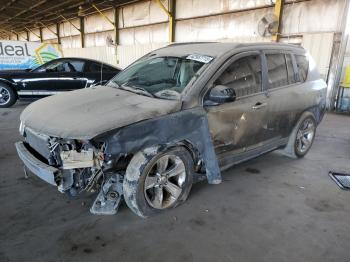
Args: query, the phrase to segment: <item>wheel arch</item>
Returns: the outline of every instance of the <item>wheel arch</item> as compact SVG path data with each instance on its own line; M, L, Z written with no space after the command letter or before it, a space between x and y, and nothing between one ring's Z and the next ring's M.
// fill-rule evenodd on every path
M178 147L181 147L185 149L191 155L193 164L194 170L199 170L203 161L197 148L190 142L186 140L182 140L175 143L167 144L162 144L154 145L150 147L146 147L139 150L140 151L157 148L157 151L160 152L170 149ZM131 160L133 157L137 152L130 152L132 153L125 154L118 158L118 159L116 164L122 169L126 169L129 164L130 164Z
M317 119L315 116L314 111L310 110L304 110L296 120L290 133L288 138L288 142L286 146L282 152L286 155L293 158L296 158L296 156L293 149L294 147L294 138L298 129L298 128L302 121L308 117L312 117L315 121L316 125L320 122L317 121Z

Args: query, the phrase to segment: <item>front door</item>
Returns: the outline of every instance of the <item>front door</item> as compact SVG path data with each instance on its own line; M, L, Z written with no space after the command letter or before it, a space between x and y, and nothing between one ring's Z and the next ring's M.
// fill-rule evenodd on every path
M205 106L207 113L210 131L216 152L220 160L228 154L232 156L250 152L262 146L267 141L273 138L273 135L267 127L268 119L267 111L269 99L263 91L262 55L258 52L251 52L247 53L242 53L233 57L218 73L216 77L212 80L212 86L219 85L227 86L235 90L237 97L235 101L212 106ZM208 104L205 100L203 104Z
M21 82L22 87L23 85L22 91L28 94L32 93L34 95L51 95L59 92L77 89L85 87L86 80L79 74L82 74L80 70L80 64L75 63L60 59L55 61L50 62L34 70L25 78Z
M85 64L85 62L81 60L73 59L69 59L65 61L65 62L62 69L55 73L58 76L53 85L58 92L65 91L69 91L84 88L87 86L87 78L84 73L83 71Z

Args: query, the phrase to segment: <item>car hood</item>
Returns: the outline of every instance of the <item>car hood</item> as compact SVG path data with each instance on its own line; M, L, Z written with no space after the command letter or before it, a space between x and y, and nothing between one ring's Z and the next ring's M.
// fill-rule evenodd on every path
M168 114L180 110L181 106L181 101L167 100L148 97L108 86L98 86L98 87L83 89L64 93L45 98L31 104L24 110L20 117L23 125L30 128L39 134L43 134L55 137L77 139L90 139L105 132L144 120Z

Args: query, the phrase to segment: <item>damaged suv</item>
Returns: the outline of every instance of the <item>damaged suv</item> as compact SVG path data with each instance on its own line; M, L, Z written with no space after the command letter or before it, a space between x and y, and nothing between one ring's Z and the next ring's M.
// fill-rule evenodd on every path
M21 115L20 132L25 140L16 143L18 154L27 168L40 178L57 187L60 192L76 195L84 191L99 192L90 210L93 214L115 214L122 198L138 216L146 217L154 213L171 208L186 200L193 182L203 176L211 184L221 183L221 171L233 165L276 149L283 149L286 154L299 158L304 156L312 146L317 126L325 113L326 85L321 78L312 60L303 48L281 44L188 43L171 45L154 51L141 58L120 73L105 86L74 91L46 98L29 105Z

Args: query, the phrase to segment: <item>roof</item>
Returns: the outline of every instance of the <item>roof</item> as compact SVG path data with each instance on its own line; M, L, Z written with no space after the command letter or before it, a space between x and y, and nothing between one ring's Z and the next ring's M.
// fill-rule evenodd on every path
M96 9L93 8L92 4L96 5L98 9L103 10L108 9L135 1L133 0L61 0L57 1L49 0L9 0L1 2L7 2L0 5L0 36L8 34L12 32L19 33L27 30L26 28L31 30L36 28L48 26L57 23L65 21L62 16L67 19L76 18L78 17L79 6L83 11L81 15L84 16L96 12Z
M295 50L299 50L299 51L303 50L302 48L294 45L289 44L277 43L231 43L209 42L192 42L188 43L179 43L171 44L163 48L156 50L151 53L155 53L158 55L167 55L182 56L195 53L197 54L206 55L214 57L220 56L228 52L238 48L251 47L255 47L258 49L264 48L269 49Z
M121 70L120 68L111 64L101 61L93 59L88 58L74 57L60 57L62 58L53 59L55 60L50 60L49 62L53 61L62 60L80 60L92 62L98 63L102 63L103 64L119 70Z

